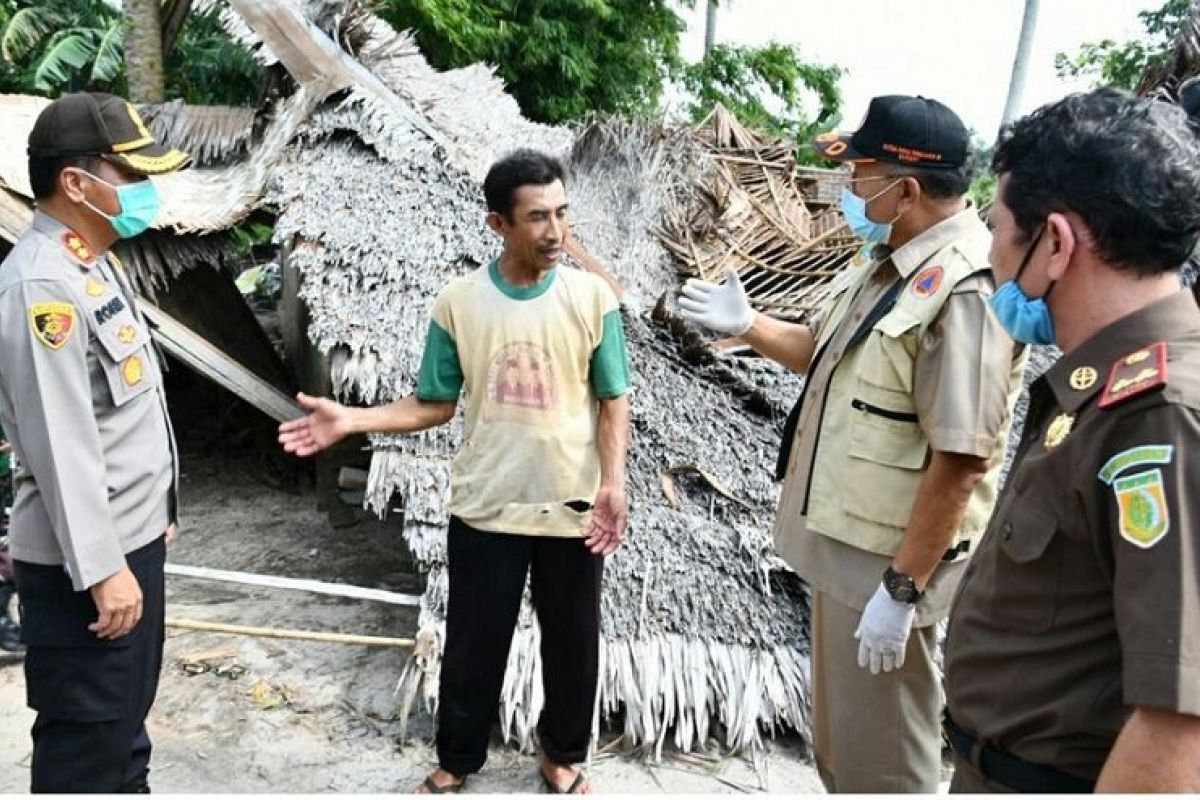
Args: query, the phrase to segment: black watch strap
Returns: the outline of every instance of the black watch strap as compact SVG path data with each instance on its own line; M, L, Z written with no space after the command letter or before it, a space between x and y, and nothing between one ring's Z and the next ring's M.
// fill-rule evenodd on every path
M892 599L898 602L914 605L920 600L924 593L918 589L913 578L897 571L889 565L884 574L883 579L884 588Z

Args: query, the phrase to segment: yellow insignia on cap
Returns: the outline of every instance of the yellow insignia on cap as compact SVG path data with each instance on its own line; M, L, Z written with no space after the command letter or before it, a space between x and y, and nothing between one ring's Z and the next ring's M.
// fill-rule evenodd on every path
M102 284L90 277L85 280L85 292L88 296L95 297L100 297L106 294L109 290Z
M134 354L124 361L121 368L122 377L128 387L134 386L141 382L144 376L144 369L141 358Z
M70 303L49 302L33 304L29 309L30 323L35 338L43 345L52 350L60 350L67 344L75 327L76 318L74 306Z
M1150 548L1166 536L1170 529L1170 518L1161 469L1152 469L1116 480L1113 486L1120 511L1119 520L1119 532L1123 539L1142 549Z
M132 325L127 324L121 326L118 331L117 336L119 342L126 345L133 343L137 337L137 333L136 328Z
M1071 388L1077 391L1084 391L1091 388L1095 384L1098 379L1098 374L1097 370L1089 366L1083 366L1075 369L1071 374L1069 380L1069 384Z
M1075 419L1072 415L1064 413L1056 417L1048 427L1044 440L1044 446L1047 451L1052 450L1062 443L1062 442L1072 430Z

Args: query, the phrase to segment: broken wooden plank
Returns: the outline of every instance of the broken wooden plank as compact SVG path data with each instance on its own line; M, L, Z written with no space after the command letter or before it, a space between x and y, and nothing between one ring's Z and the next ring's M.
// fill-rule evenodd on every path
M298 579L168 563L165 567L166 574L176 576L290 590L296 590L319 594L375 601L396 605L419 607L421 597L382 590L307 579Z
M208 378L272 418L281 422L304 416L305 413L295 401L198 335L144 298L138 297L138 304L150 324L152 336L166 351L189 367Z
M375 636L259 627L168 617L165 621L166 627L187 630L266 638L290 639L330 643L350 644L379 647L406 648L415 646L415 639L382 637Z

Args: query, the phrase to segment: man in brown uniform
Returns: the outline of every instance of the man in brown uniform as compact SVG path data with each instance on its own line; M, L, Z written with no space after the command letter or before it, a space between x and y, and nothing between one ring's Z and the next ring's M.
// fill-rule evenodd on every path
M862 126L852 134L826 135L816 145L828 157L853 164L853 177L841 203L848 224L870 247L838 279L838 294L813 328L776 320L751 310L735 273L721 286L690 280L679 303L686 317L718 332L742 336L756 351L808 376L802 396L787 424L777 475L784 480L775 528L776 550L813 588L812 657L813 747L826 788L841 792L935 792L940 775L942 697L935 658L935 624L945 616L968 553L982 533L994 501L1012 405L1019 390L1023 361L987 305L993 286L986 259L991 238L965 196L971 177L968 133L956 114L936 100L896 95L874 98Z
M1065 356L1031 387L1028 418L1010 478L979 551L968 569L952 611L946 657L949 733L955 752L954 791L1077 791L1153 792L1200 791L1200 475L1200 311L1179 282L1179 268L1196 246L1200 225L1200 147L1183 111L1165 103L1103 90L1066 97L1015 123L1003 133L993 161L1000 189L991 214L997 314L1015 339L1059 345Z

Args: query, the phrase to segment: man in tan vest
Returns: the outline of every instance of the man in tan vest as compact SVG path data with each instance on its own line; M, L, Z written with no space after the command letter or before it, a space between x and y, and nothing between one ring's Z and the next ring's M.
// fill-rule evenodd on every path
M813 746L825 787L838 792L935 792L939 785L942 695L935 655L935 624L945 616L966 559L980 536L994 504L1013 404L1020 389L1024 358L994 317L988 302L994 287L987 258L991 237L965 196L972 176L968 134L960 119L942 103L920 97L886 96L874 98L859 131L822 135L815 145L828 158L852 164L853 173L841 202L848 226L868 244L837 282L839 291L813 326L778 321L751 309L735 271L722 286L690 279L679 302L685 317L717 332L742 337L754 350L808 376L804 390L788 421L776 476L784 480L775 528L776 549L813 589L812 644Z

